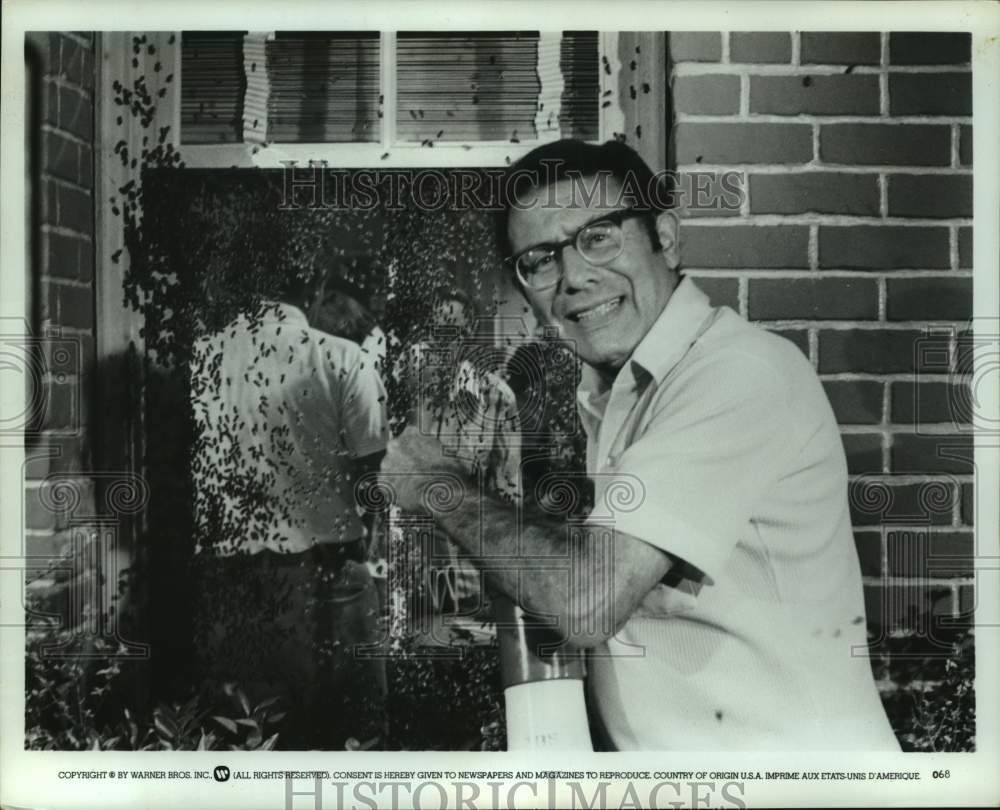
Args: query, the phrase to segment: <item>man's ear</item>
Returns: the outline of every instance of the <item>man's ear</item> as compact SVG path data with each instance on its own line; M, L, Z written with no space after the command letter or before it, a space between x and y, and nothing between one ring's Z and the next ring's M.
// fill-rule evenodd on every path
M674 210L668 210L658 213L656 220L656 231L662 247L663 256L668 268L672 270L677 268L680 262L679 245L679 232L680 222L679 218Z

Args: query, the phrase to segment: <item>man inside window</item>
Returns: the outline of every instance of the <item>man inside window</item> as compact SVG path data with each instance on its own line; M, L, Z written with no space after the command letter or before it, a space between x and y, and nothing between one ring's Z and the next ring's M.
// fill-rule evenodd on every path
M290 271L278 290L196 344L191 365L192 404L196 437L193 454L200 603L196 631L201 668L209 685L235 681L255 702L280 697L286 717L277 744L282 749L341 748L348 737L374 736L380 728L379 689L385 676L378 660L354 659L354 645L377 641L378 596L365 564L368 536L354 486L358 478L377 469L387 440L384 388L373 363L354 342L314 329L323 286L309 274Z
M589 688L607 746L621 750L738 750L844 749L899 750L874 684L868 659L861 579L848 510L846 465L836 421L813 367L792 343L747 323L730 309L713 307L692 280L679 274L678 218L657 206L653 174L634 151L617 141L598 146L566 140L539 147L512 167L498 229L502 252L540 323L556 327L586 365L577 404L588 439L587 472L594 482L596 505L587 522L592 537L575 540L564 524L528 507L521 516L468 483L461 505L433 515L442 529L464 546L500 589L535 614L549 616L566 643L587 650ZM406 473L459 472L434 439L410 430L391 443L384 466L403 508L421 508L423 479Z

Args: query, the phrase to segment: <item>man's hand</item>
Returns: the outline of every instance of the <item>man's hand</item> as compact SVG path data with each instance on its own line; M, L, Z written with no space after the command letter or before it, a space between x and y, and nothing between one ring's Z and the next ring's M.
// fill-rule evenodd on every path
M421 433L417 428L407 427L402 434L389 442L386 454L381 465L381 480L394 494L396 505L406 512L432 514L439 509L446 510L460 499L464 489L473 485L468 464L457 458L446 454L444 446L437 439Z

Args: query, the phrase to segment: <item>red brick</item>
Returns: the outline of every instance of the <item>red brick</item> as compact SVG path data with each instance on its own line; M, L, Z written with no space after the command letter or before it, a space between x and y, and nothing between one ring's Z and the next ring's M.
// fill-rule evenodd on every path
M809 335L808 330L802 329L770 329L769 331L790 341L796 345L808 359L810 353L809 348Z
M35 480L44 478L48 475L56 473L69 473L78 472L87 468L88 464L89 449L86 445L84 437L76 436L60 436L46 435L40 438L30 440L26 445L25 451L24 474L26 479Z
M691 170L679 173L676 187L679 197L677 213L685 217L705 216L714 218L722 216L729 217L740 215L740 208L746 193L746 176L741 172L732 172L725 175L710 171Z
M959 161L962 166L971 166L973 163L973 134L972 125L968 125L962 124L960 128L959 153Z
M812 129L808 124L754 123L703 123L681 122L675 129L676 164L704 163L709 164L804 163L812 160Z
M752 76L750 82L750 112L783 115L877 115L879 111L879 93L878 78L873 75L822 75L818 76Z
M91 195L84 191L68 187L59 187L57 191L58 195L58 224L81 233L92 234L94 229L94 218L93 203Z
M944 227L892 226L883 225L861 226L824 226L819 227L819 267L827 268L877 270L900 269L949 269L950 264L949 230Z
M845 330L820 330L818 344L820 373L858 372L880 374L944 370L929 364L936 358L943 358L947 364L949 339L947 335L930 335L917 330L849 329Z
M85 335L47 336L39 336L37 341L41 351L45 371L59 383L72 376L82 376L91 372L94 359L94 342L92 336Z
M94 69L93 54L91 48L82 45L64 35L61 39L60 62L60 73L69 81L89 90L94 87Z
M60 481L60 487L63 492L76 492L79 500L75 506L69 499L63 499L61 495L53 496L51 487L44 484L39 487L25 488L25 528L38 531L62 531L68 527L70 519L87 511L88 502L92 504L92 497L89 492L89 485L84 481L68 481Z
M956 352L955 371L960 374L973 374L975 366L977 348L981 353L985 350L987 364L995 355L995 350L990 348L991 342L989 337L977 340L971 330L961 330L956 337ZM995 343L996 339L995 335L991 341Z
M686 114L735 114L739 112L740 98L740 79L736 75L713 75L699 76L677 76L673 83L672 97L675 109Z
M93 290L88 287L75 287L50 281L49 286L47 315L56 324L60 326L77 328L92 329L94 321L94 299Z
M842 424L879 424L882 418L882 407L883 385L879 381L863 380L826 380L823 385L838 422Z
M882 436L877 433L843 433L841 437L845 452L849 474L856 475L879 473L883 473L882 444Z
M890 63L894 65L915 65L960 64L969 63L971 51L971 37L970 33L920 32L896 32L890 34L889 51Z
M730 61L748 63L789 63L791 58L791 43L790 34L786 32L731 32L730 37Z
M59 89L60 104L59 111L59 127L69 131L81 138L88 141L93 139L93 129L94 107L92 100L78 91L70 88L63 87Z
M862 531L854 531L854 539L862 574L863 576L878 577L882 576L882 540L881 533L877 531Z
M870 628L880 628L886 631L902 631L917 632L923 635L931 633L940 621L937 617L954 615L955 605L951 587L920 585L887 584L869 585L864 586L865 611Z
M749 318L757 320L813 319L836 320L863 320L872 319L878 316L877 289L875 281L869 279L831 278L814 279L804 278L800 279L749 279Z
M881 60L881 51L880 34L876 32L801 32L800 61L806 64L879 65Z
M879 215L879 193L877 176L873 174L830 172L804 172L791 174L754 174L750 176L750 213L778 213L782 214L817 213L868 215Z
M43 171L47 174L75 183L79 183L81 178L80 154L79 145L58 133L52 131L44 133L44 143L45 147Z
M958 229L958 251L959 267L964 269L973 267L973 227L963 227Z
M688 267L731 268L808 268L808 226L697 226L690 223L682 233L681 249L684 262Z
M971 423L971 394L968 383L920 381L921 382L893 382L891 392L891 405L892 421L896 423L925 425L947 423L957 427Z
M45 179L42 184L39 203L43 224L57 225L59 214L58 207L60 187L53 181L49 179Z
M59 94L60 90L59 86L49 80L43 80L44 91L42 94L42 102L39 114L41 121L54 127L58 128L60 124L59 117Z
M955 487L949 482L940 480L909 484L894 484L890 481L858 479L849 486L849 497L852 524L856 526L892 524L901 525L950 525L956 497Z
M957 615L971 618L974 614L977 604L975 593L975 586L971 583L958 585L958 598Z
M892 471L899 473L922 474L932 475L943 473L968 474L973 473L971 436L967 434L959 435L925 435L900 433L894 435L891 451Z
M39 488L26 488L24 499L24 528L36 531L46 531L55 532L59 527L59 515L42 503ZM63 529L66 523L64 518L62 524Z
M972 278L920 277L921 278L890 279L887 284L887 316L889 320L967 320L972 314Z
M888 176L888 212L890 216L938 218L972 217L972 175L930 175L896 174Z
M967 483L961 485L961 517L963 524L971 526L975 524L975 489L974 484Z
M709 298L713 306L727 306L738 312L739 308L739 284L738 279L700 276L694 279L696 284Z
M967 531L941 532L913 531L891 531L886 536L887 569L890 575L916 579L971 576L973 569L973 534Z
M820 158L825 162L839 164L880 165L949 166L951 161L951 129L947 125L850 123L822 125L820 132Z
M74 429L78 427L78 416L79 382L47 385L47 404L44 424L47 429L61 430Z
M962 73L918 73L890 74L889 81L890 115L936 115L967 116L972 114L971 72Z
M711 32L675 31L668 34L668 49L669 57L673 62L688 61L696 61L707 62L718 61L721 57L721 34L716 31Z
M49 32L47 39L47 43L43 49L44 59L44 71L46 76L58 76L61 68L60 59L62 35L58 32Z
M51 233L43 237L48 249L45 274L56 277L89 282L93 277L93 245L80 237Z

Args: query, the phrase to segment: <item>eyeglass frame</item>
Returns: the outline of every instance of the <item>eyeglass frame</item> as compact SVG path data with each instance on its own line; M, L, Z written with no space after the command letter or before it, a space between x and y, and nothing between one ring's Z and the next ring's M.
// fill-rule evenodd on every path
M623 232L622 224L625 220L637 217L647 216L650 212L632 207L627 207L596 217L581 225L569 238L556 242L543 242L526 248L515 255L506 257L504 261L511 266L519 282L525 289L535 292L545 291L557 285L564 278L565 268L562 259L562 250L572 245L586 262L592 266L605 266L619 257L624 250L625 242L624 238L617 253L600 263L596 263L590 260L575 245L580 236L586 229L602 223L608 223L619 228ZM525 280L518 266L518 260L526 253L540 249L551 251L557 258L560 269L559 277L553 283L538 287L532 286Z

